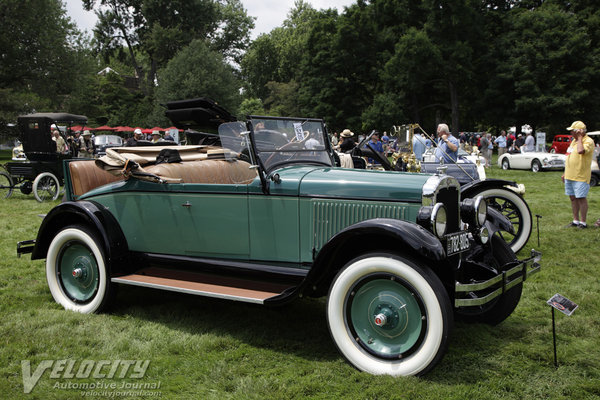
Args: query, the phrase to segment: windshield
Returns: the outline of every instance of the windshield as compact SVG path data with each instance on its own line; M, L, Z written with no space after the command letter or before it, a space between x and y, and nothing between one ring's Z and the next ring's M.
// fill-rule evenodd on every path
M113 135L101 135L95 137L95 144L98 145L118 145L118 146L122 145L122 140L119 136Z
M253 131L254 143L257 154L267 172L289 164L303 164L333 166L327 142L327 137L322 120L312 119L290 118L260 117L252 116L250 120Z

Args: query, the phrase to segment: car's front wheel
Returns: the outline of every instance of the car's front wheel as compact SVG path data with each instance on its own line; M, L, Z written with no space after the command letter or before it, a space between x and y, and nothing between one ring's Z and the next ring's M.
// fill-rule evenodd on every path
M590 179L590 187L593 187L598 185L598 178L596 176L592 175Z
M528 205L523 197L508 188L493 188L469 195L473 198L480 195L484 197L489 207L491 207L501 212L512 224L514 231L513 233L503 231L500 236L506 241L515 253L519 252L526 244L532 232L532 216Z
M84 313L91 313L99 311L107 303L111 286L106 260L102 246L96 235L83 226L69 226L59 231L52 241L49 247L46 260L46 275L49 288L55 301L66 309Z
M449 334L452 324L452 312L448 296L438 277L426 267L420 267L414 261L388 253L370 253L349 262L337 275L330 289L327 305L328 325L335 344L346 359L354 366L360 370L374 374L385 374L397 376L420 375L425 373L441 360L446 349Z
M505 170L509 170L510 168L510 164L508 159L506 158L505 157L502 161L502 169Z
M541 164L539 160L535 159L532 162L531 167L531 171L535 172L539 172L541 169Z

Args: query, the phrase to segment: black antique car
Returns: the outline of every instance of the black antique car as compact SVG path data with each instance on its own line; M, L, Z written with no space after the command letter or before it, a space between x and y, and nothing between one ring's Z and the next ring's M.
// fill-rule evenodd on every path
M62 153L57 152L56 142L52 139L52 130L56 127L64 141L68 141L65 134L74 125L85 125L88 117L65 113L36 113L17 117L20 140L26 157L26 161L13 161L3 165L5 171L0 171L0 196L7 198L11 196L16 187L24 194L33 193L36 199L40 202L47 200L56 200L60 193L60 187L63 180L63 160L71 158L70 152Z
M436 173L440 168L447 174L456 178L460 185L462 198L475 198L483 195L489 207L499 210L511 223L512 230L499 233L510 246L515 253L523 249L530 237L533 225L531 210L521 194L524 190L524 186L512 181L497 179L487 179L481 176L480 168L474 163L465 158L453 163L442 164L432 161L415 161L411 146L394 155L393 162L371 146L369 141L375 131L373 131L362 140L351 152L355 167L364 168L364 162L361 158L366 157L374 159L382 169L389 171L416 171L424 173ZM433 140L419 125L410 125L410 137L408 143L412 142L413 130L420 129L424 135Z

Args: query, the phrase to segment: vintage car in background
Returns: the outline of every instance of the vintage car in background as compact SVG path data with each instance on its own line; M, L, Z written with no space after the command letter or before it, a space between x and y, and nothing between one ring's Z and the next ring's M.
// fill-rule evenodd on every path
M33 192L35 198L40 202L57 199L60 194L61 184L63 180L63 160L70 158L70 153L57 153L56 143L52 138L51 130L58 127L60 134L66 142L65 132L72 126L76 124L84 124L88 121L85 116L63 113L35 113L17 117L19 136L25 156L24 160L9 162L1 166L5 169L0 171L0 197L9 198L15 189L19 189L23 194L29 194Z
M560 134L555 136L551 145L550 149L550 153L554 153L565 154L572 140L572 136L570 135L564 135Z
M106 150L107 148L123 146L124 142L120 136L114 135L110 135L96 135L94 138L94 142L96 150L96 154L99 156L102 156L106 154Z
M523 249L530 237L533 225L532 215L528 205L523 196L525 189L524 185L511 181L496 179L487 179L484 168L477 150L469 156L459 158L456 162L443 164L435 160L435 147L429 148L424 154L421 161L417 160L412 150L412 136L418 130L435 145L435 139L429 135L417 124L402 125L406 130L406 136L401 129L396 129L394 133L399 144L398 149L391 158L386 157L370 146L369 141L374 132L367 136L351 151L354 164L362 157L369 157L377 160L379 168L390 171L409 171L431 173L436 173L440 168L447 174L455 178L461 186L461 195L462 199L483 196L488 206L502 213L511 223L513 229L509 232L504 231L500 234L516 254ZM459 155L466 152L459 149Z
M534 172L537 172L545 170L560 170L565 168L566 156L567 155L561 154L534 151L532 152L527 152L523 151L516 153L505 153L498 157L498 166L505 170L512 169L517 169L530 170Z
M71 160L65 162L66 201L52 209L45 217L35 240L18 243L17 254L32 253L32 259L46 259L46 277L53 299L67 309L85 313L99 312L107 304L116 285L133 285L272 306L281 305L302 297L327 297L327 322L333 341L343 356L356 368L373 374L422 375L436 365L445 353L454 318L496 324L509 317L519 302L524 280L539 270L541 253L533 251L520 261L497 231L512 228L508 220L479 197L461 199L460 184L449 175L335 168L334 154L322 119L250 116L246 122L230 122L197 98L170 108L175 121L178 109L201 108L187 124L210 121L217 126L218 144L170 147L110 148L100 160Z

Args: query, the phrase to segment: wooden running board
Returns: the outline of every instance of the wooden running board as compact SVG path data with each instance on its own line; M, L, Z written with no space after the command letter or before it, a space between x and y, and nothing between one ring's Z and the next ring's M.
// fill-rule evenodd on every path
M208 274L153 267L138 271L134 274L111 278L112 282L131 285L147 287L165 290L245 302L263 304L266 299L276 296L295 285L290 284L274 283L244 279Z

